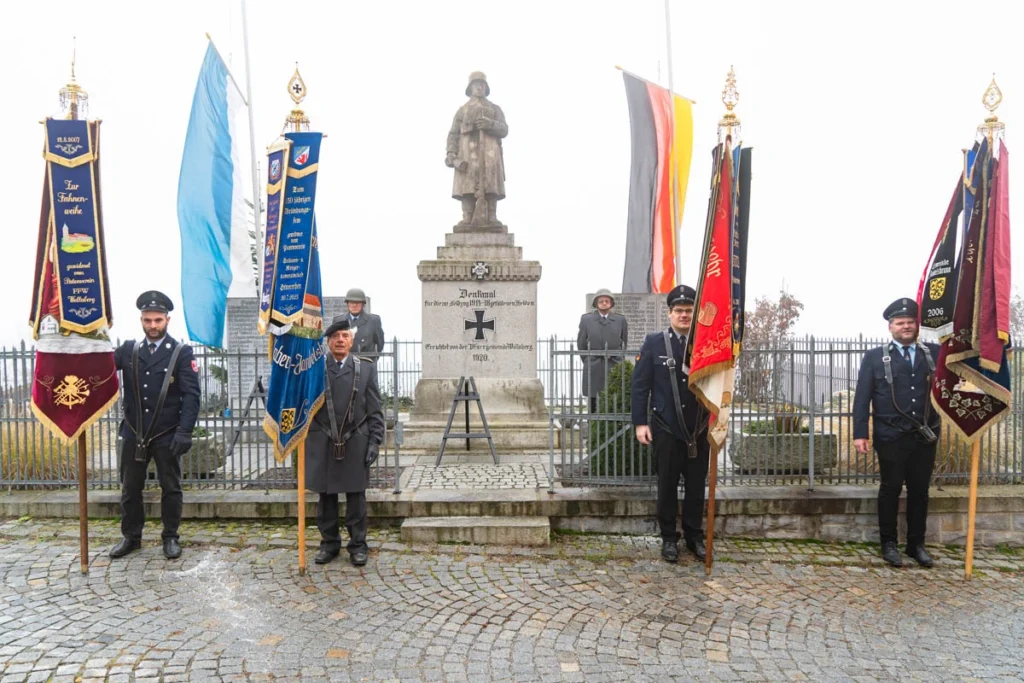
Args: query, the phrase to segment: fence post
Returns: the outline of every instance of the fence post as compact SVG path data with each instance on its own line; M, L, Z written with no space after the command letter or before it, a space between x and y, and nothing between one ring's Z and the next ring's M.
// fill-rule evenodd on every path
M809 391L810 395L809 408L809 468L808 491L814 491L815 442L815 425L814 421L816 393L816 368L815 345L815 337L811 335L809 341Z
M398 343L397 336L394 336L392 340L392 388L394 419L397 426L399 418L399 389L398 385L399 377L398 370L399 358Z

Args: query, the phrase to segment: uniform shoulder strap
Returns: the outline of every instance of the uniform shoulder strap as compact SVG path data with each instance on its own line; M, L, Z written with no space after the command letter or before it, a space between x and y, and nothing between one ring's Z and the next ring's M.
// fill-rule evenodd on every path
M918 349L923 353L924 357L929 368L930 374L934 374L936 369L935 363L929 348L924 344L918 343L917 345Z
M885 376L887 382L892 388L893 384L893 375L891 365L891 357L889 353L889 345L884 345L880 347L882 355L882 360L884 368Z

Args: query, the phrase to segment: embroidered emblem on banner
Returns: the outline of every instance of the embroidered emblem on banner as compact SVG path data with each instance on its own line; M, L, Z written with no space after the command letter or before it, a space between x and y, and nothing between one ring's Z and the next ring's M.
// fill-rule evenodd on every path
M79 144L55 144L54 146L69 156L74 154L83 148L83 146Z
M939 300L945 292L946 277L942 277L940 278L936 278L932 280L929 286L929 296L931 300Z
M713 302L705 302L700 311L698 317L698 323L709 327L713 322L718 312L718 308Z
M280 159L272 159L270 166L270 180L272 183L280 180L281 174L281 166Z
M302 166L308 161L310 148L309 146L296 147L293 163L297 166Z
M292 408L281 410L280 427L282 432L287 433L292 431L295 425L296 409Z
M74 375L66 375L63 380L54 390L54 403L61 406L64 406L70 409L77 405L84 404L90 393L88 385L85 380Z
M67 253L83 253L91 251L95 246L95 242L89 235L78 233L70 233L69 229L66 223L62 225L61 250Z

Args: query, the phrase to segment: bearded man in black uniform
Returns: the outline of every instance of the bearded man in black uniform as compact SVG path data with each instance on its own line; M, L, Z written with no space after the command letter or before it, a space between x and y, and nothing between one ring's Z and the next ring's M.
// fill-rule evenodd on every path
M868 351L862 360L854 400L854 444L858 453L869 454L871 445L868 436L869 415L872 416L874 448L877 453L881 479L878 497L878 515L882 558L891 565L899 568L902 562L897 546L897 519L899 499L904 483L907 489L907 533L906 554L924 567L932 567L934 562L924 548L928 505L928 491L935 460L940 418L931 408L930 388L939 352L938 345L918 343L918 305L913 299L901 298L889 305L884 312L892 339L885 345Z
M120 457L122 532L123 538L109 553L112 558L122 557L140 548L145 518L142 496L150 460L155 461L161 492L161 506L163 553L170 560L181 556L178 532L182 513L181 457L190 450L192 432L199 413L201 392L198 377L198 366L191 347L174 339L167 332L173 302L159 291L147 291L137 298L145 339L138 341L127 341L115 350L115 365L122 372L123 414L119 435L123 440Z

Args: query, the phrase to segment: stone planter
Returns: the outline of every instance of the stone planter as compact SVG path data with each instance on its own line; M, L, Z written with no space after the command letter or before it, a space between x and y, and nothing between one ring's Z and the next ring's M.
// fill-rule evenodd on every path
M181 470L183 479L196 478L207 478L226 464L226 445L223 440L215 435L201 437L194 437L192 441L192 447L181 459ZM148 470L148 477L153 480L157 477L155 462L151 460Z
M810 434L742 434L729 444L729 456L733 466L737 472L748 474L793 474L806 473L809 468L810 446L812 438ZM832 434L814 434L814 450L815 470L819 471L837 466L838 457L838 437Z

